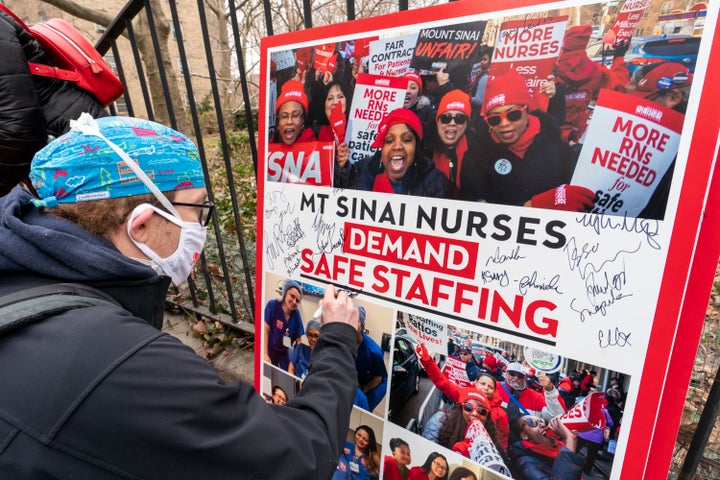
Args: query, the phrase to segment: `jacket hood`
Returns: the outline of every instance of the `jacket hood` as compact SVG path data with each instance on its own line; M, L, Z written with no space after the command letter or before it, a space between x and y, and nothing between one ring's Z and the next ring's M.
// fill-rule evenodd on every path
M6 196L0 199L0 250L3 254L0 258L0 279L15 279L10 290L30 287L33 283L78 282L100 289L113 297L127 310L159 329L162 325L165 297L171 278L156 273L152 268L123 255L107 240L93 234L74 223L47 213L30 203L31 193L17 186ZM27 278L34 278L28 285ZM7 282L0 283L7 286Z
M21 187L17 187L0 200L0 251L4 252L0 259L0 273L31 273L65 281L102 282L120 279L131 280L148 279L157 275L153 269L121 254L109 241L90 232L71 222L47 213L30 203L32 195Z

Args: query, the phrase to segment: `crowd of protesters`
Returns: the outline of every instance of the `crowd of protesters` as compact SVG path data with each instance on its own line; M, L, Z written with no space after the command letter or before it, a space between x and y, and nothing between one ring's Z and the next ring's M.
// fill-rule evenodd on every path
M357 161L350 161L347 141L332 135L329 119L334 103L341 103L337 115L347 115L358 74L366 68L351 42L337 43L335 56L320 69L313 61L314 50L306 46L295 51L296 66L282 70L272 69L272 85L279 85L279 92L271 113L273 141L288 145L304 141L335 141L334 187L369 191L576 211L591 211L597 193L581 185L570 184L595 100L602 87L643 98L683 112L693 74L680 64L667 62L640 69L631 76L624 58L630 41L615 44L613 62L608 66L592 62L585 50L593 32L590 25L568 27L554 73L534 89L527 87L525 78L513 70L498 76L489 74L493 50L492 46L482 45L479 71L471 81L446 73L442 67L435 73L407 71L403 76L407 81L406 97L402 107L386 114L378 124L372 147L375 152ZM641 216L655 218L663 217L672 171L671 167Z
M475 348L470 344L457 345L451 342L447 356L456 358L465 368L466 379L460 379L438 364L422 343L417 346L418 357L427 375L446 399L445 405L424 423L421 434L425 438L474 460L472 451L478 449L473 431L475 420L480 422L492 445L485 448L494 448L499 460L486 468L498 470L505 466L514 479L529 480L544 478L580 479L582 475L597 473L593 468L601 455L607 458L611 457L622 419L625 397L623 376L612 377L605 388L601 411L604 418L604 427L587 429L581 432L573 431L563 423L563 415L575 405L602 388L597 382L597 372L593 370L571 372L567 375L556 372L549 374L540 373L517 358L510 358L506 352L495 353ZM440 364L444 366L443 355Z

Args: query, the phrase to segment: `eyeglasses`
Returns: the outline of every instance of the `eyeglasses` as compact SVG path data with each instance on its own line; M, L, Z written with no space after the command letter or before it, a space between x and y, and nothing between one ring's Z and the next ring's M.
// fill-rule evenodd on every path
M435 460L432 463L434 466L443 471L447 471L448 469L448 467L447 466L440 463Z
M475 412L480 416L485 416L488 414L488 410L486 408L472 404L473 403L465 402L467 403L463 403L463 408L465 412L471 413Z
M547 426L547 422L543 419L536 417L529 416L521 418L523 419L521 420L526 424L532 428L539 427L543 428Z
M506 119L511 122L515 122L521 119L523 112L528 108L524 105L523 107L515 108L505 112L499 114L495 114L487 116L486 120L489 125L494 127L501 123L502 119Z
M210 202L206 202L201 204L195 203L171 202L172 205L177 206L196 208L198 209L198 222L204 227L208 225L215 209L214 203Z
M523 378L526 376L523 374L518 372L508 371L506 372L506 376L508 376L518 378Z
M452 115L447 113L439 116L439 119L442 124L450 124L454 120L457 125L462 125L466 123L468 119L467 115L463 114Z
M319 333L315 334L306 333L306 337L309 338L313 338L315 339L319 338Z
M291 119L295 121L303 117L303 112L299 111L295 111L289 114L285 113L279 115L279 119L285 121Z

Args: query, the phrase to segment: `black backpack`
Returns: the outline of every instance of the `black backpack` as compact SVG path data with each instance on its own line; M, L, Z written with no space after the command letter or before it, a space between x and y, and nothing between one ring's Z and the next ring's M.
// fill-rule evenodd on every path
M74 283L60 283L33 287L0 297L0 336L18 328L73 309L94 306L120 306L118 302L108 295L94 288L85 285Z

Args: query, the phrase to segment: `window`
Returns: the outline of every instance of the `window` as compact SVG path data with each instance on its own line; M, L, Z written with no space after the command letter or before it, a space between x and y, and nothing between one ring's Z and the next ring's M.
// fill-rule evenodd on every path
M173 24L171 24L171 29L173 37L174 40L179 41L177 40L184 41L184 35L182 25L180 27L180 38L178 39L177 33Z
M128 115L129 113L125 99L124 95L121 95L116 101L115 99L114 105L116 110L119 115Z
M673 3L675 3L671 1L667 1L662 4L660 12L661 15L671 13L673 9Z
M177 62L178 70L181 75L184 75L185 71L184 71L181 58L177 58ZM188 70L191 71L191 68L189 64L189 59L185 59L187 60Z

